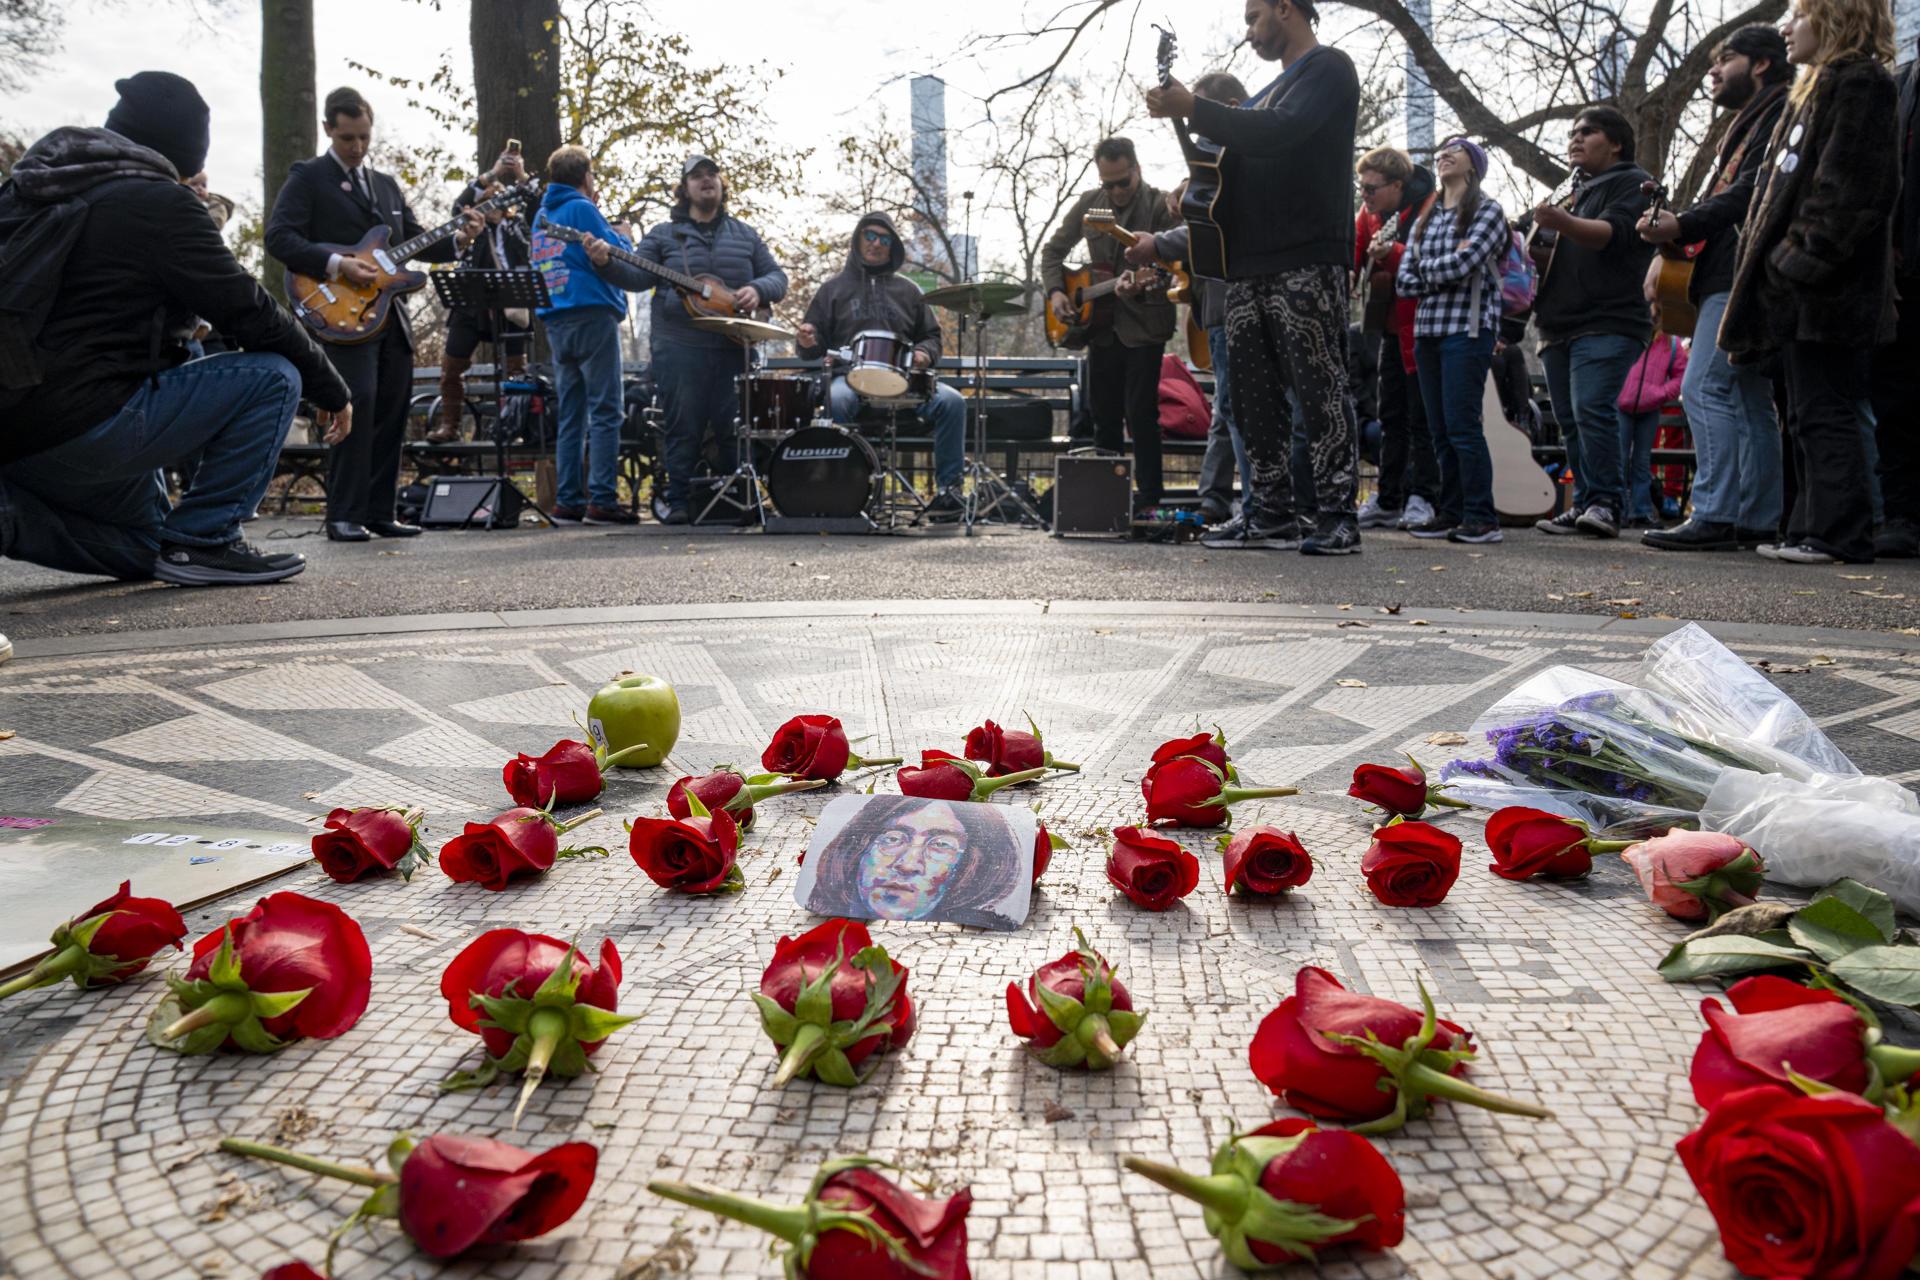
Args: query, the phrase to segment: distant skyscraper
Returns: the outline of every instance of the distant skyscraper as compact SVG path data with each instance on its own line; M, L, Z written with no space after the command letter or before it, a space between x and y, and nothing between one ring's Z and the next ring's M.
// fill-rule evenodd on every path
M1914 59L1916 39L1920 39L1920 0L1895 0L1894 11L1896 34L1896 65L1903 66Z
M964 277L964 264L949 263L934 226L947 227L948 205L947 153L943 79L932 76L915 76L910 83L912 144L911 163L915 186L914 206L920 222L914 230L915 257L927 266L953 270Z
M1405 104L1406 148L1417 161L1429 161L1436 144L1435 127L1435 93L1410 48L1405 52ZM1408 13L1430 39L1434 34L1431 0L1408 0Z

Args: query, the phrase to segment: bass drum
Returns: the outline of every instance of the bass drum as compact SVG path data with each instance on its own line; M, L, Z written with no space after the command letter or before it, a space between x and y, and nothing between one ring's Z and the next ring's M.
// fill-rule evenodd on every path
M791 433L774 446L766 471L767 488L775 510L785 517L846 518L861 515L868 507L879 458L864 438L837 426L817 422Z

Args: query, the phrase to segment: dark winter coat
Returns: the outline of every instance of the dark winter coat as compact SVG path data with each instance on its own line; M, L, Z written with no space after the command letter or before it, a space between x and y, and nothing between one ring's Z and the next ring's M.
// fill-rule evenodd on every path
M1735 117L1717 155L1711 193L1678 217L1681 244L1706 241L1696 260L1688 294L1694 303L1731 288L1743 225L1763 166L1770 161L1768 146L1772 132L1786 106L1787 85L1764 86Z
M871 212L862 218L851 235L847 265L816 292L803 319L819 333L820 346L796 348L800 358L817 359L828 349L843 348L859 332L881 329L903 337L936 362L941 354L941 329L918 284L897 274L905 259L905 244L893 221L883 212ZM883 268L868 267L860 258L860 237L867 227L876 227L893 236L891 255Z
M1102 187L1081 194L1064 213L1058 226L1043 247L1040 259L1041 278L1048 292L1063 289L1068 255L1083 244L1087 262L1109 268L1117 274L1129 269L1123 257L1127 247L1108 234L1086 231L1084 218L1090 209L1109 207L1112 202ZM1160 294L1145 293L1132 297L1116 294L1112 329L1092 339L1094 346L1117 344L1130 348L1162 346L1173 337L1177 317L1175 307ZM1142 180L1137 185L1135 194L1127 206L1113 210L1117 225L1126 231L1156 233L1172 229L1177 224L1163 193Z
M769 306L785 297L789 281L758 234L751 227L722 210L711 223L695 221L685 203L674 206L669 221L652 227L635 250L643 257L689 275L716 275L730 290L752 285ZM693 327L679 292L668 284L655 288L651 308L651 344L656 347L664 343L735 351L732 339Z
M206 320L236 348L284 355L302 375L306 396L324 410L344 409L349 391L320 348L237 262L201 203L159 154L105 129L60 128L39 140L25 153L0 193L0 238L41 206L87 195L91 210L65 265L59 296L39 337L40 346L59 353L42 384L0 419L0 464L74 439L117 412L147 377L188 360L184 344L196 316Z
M1900 152L1897 135L1897 90L1889 72L1870 56L1851 56L1821 66L1810 93L1799 103L1790 102L1773 134L1742 237L1732 288L1719 336L1719 347L1735 356L1759 357L1795 340L1869 347L1891 341L1895 331L1892 259L1893 214L1900 190Z
M1532 313L1543 345L1553 345L1592 335L1619 335L1644 344L1650 339L1652 324L1642 288L1654 247L1638 237L1637 223L1650 202L1642 188L1651 176L1631 162L1620 161L1585 181L1571 211L1575 217L1607 222L1613 230L1605 247L1591 250L1562 235L1548 273L1541 282Z

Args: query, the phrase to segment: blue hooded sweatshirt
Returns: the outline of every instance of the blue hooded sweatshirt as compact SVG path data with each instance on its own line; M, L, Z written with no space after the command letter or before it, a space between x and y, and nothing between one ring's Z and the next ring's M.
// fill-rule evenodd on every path
M539 220L586 231L622 249L632 249L631 242L616 232L596 205L575 187L551 181L546 187L533 231L530 255L531 264L545 279L552 305L537 310L542 319L582 308L599 307L625 318L628 304L625 291L599 278L581 245L566 243L541 232Z

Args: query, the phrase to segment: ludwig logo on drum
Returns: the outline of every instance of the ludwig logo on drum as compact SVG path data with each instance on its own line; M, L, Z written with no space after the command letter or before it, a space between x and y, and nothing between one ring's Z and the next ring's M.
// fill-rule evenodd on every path
M793 460L840 460L849 457L851 453L851 446L833 447L793 448L784 451L783 456Z

